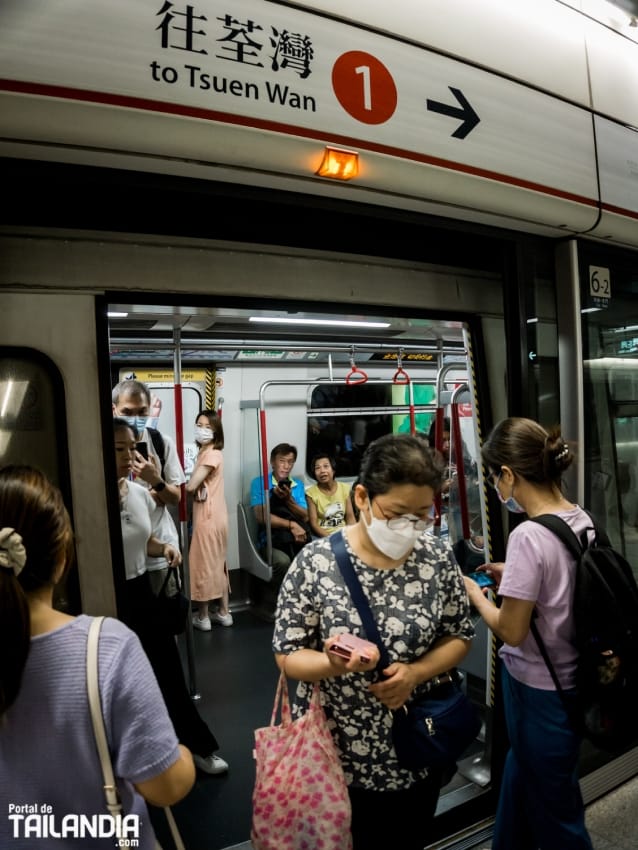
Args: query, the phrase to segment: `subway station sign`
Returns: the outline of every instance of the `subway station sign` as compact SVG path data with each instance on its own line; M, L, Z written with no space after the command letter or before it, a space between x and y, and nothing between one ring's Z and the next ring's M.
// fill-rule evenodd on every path
M108 3L65 3L54 0L2 0L0 7L0 91L29 93L218 122L315 139L329 139L400 158L446 167L452 161L455 171L540 191L590 207L597 196L595 153L590 114L586 110L461 61L351 25L283 5L255 0L195 0L187 3L164 0L114 0ZM148 139L150 147L161 146L162 139Z

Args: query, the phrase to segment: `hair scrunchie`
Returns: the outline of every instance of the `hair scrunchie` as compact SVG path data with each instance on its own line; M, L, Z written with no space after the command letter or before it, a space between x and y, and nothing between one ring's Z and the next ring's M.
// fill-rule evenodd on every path
M22 541L22 537L12 528L3 528L0 532L0 567L11 570L17 578L25 565L27 556L25 548Z

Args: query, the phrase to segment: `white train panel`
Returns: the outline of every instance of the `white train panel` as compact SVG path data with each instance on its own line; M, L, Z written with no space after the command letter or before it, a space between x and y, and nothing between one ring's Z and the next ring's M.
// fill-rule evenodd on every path
M150 2L53 6L43 0L5 0L0 11L0 129L3 154L158 171L342 196L538 232L589 232L597 222L599 202L608 212L604 237L637 244L626 224L636 208L604 194L610 182L605 178L600 200L586 58L591 55L594 108L625 123L638 114L635 43L555 0L532 4L461 3L398 4L388 22L388 5L376 2L365 6L368 25L437 49L433 50L279 3L237 0L230 16L211 0L193 6ZM334 187L314 176L325 143L360 151L361 173L349 186ZM614 150L602 150L600 167L607 173ZM340 14L335 2L311 5Z
M617 239L623 234L627 244L636 244L636 231L638 227L638 131L602 118L596 117L595 123L600 173L601 196L604 199L601 220L593 232L604 239L612 236Z
M312 9L320 9L355 23L364 18L367 25L438 50L485 68L492 68L504 75L584 105L589 105L586 60L583 42L582 17L555 0L537 0L510 2L502 0L430 0L426 2L399 2L388 4L387 0L368 0L364 3L344 3L340 0L302 0L297 4Z
M638 27L624 27L620 38L616 33L599 26L593 21L587 19L585 33L590 73L592 108L596 112L614 119L627 125L638 126Z

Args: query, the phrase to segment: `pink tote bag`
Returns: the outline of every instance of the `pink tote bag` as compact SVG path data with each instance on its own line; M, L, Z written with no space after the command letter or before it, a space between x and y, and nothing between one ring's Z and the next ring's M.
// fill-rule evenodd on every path
M270 725L255 730L256 779L254 788L251 839L254 850L351 850L351 808L342 766L320 702L319 684L315 683L309 708L303 716L293 721L291 716L286 677L282 671L278 684ZM274 725L279 707L281 711L281 725Z

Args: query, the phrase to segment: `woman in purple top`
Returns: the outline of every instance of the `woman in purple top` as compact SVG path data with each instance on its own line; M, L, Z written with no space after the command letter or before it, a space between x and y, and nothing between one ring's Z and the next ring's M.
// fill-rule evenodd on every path
M102 775L89 712L86 681L86 646L91 617L72 617L53 608L54 586L62 580L74 558L73 533L61 494L38 470L24 466L0 468L0 715L0 847L21 850L33 848L111 848L117 845L105 800ZM191 753L178 742L151 667L135 634L119 621L107 618L102 625L98 661L100 695L108 742L126 824L126 837L144 850L154 850L155 840L145 801L161 806L173 804L183 798L194 784L195 772Z
M494 634L504 642L501 649L503 698L510 746L503 775L492 846L494 850L593 850L585 825L584 807L578 782L579 736L571 726L563 703L529 628L535 611L536 623L566 694L573 693L577 656L573 643L574 630L572 606L576 562L552 532L537 523L524 521L509 534L505 563L486 564L485 569L495 579L502 602L497 608L474 581L464 579L470 600ZM587 513L563 497L560 478L574 458L558 427L548 431L530 419L510 418L498 423L482 448L482 457L499 499L509 511L533 517L556 513L578 535L592 524Z

